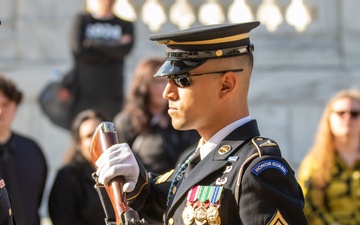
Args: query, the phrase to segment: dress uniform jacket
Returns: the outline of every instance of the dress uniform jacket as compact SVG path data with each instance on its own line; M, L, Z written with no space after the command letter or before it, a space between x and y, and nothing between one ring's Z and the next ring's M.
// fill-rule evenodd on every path
M163 219L166 224L199 224L196 220L184 221L184 211L189 202L187 198L189 191L196 185L213 187L218 186L222 187L222 192L217 210L219 219L215 222L204 221L200 224L216 224L228 225L243 224L247 225L272 224L289 224L304 225L308 223L303 211L304 201L302 191L295 178L293 170L281 155L278 145L272 140L260 137L255 119L231 132L214 150L203 159L187 174L179 171L188 170L186 163L177 166L175 170L161 176L154 176L141 169L141 176L134 191L127 196L132 207L139 211L140 215L150 223ZM197 208L193 204L190 208Z

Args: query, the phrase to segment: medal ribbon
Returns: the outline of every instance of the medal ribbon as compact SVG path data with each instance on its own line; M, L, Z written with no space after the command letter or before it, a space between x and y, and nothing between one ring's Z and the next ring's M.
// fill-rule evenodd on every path
M210 201L212 204L216 205L216 204L220 198L223 188L223 186L213 186L213 189Z
M199 196L199 201L205 203L209 198L209 194L211 190L211 186L201 186L201 188Z
M196 201L198 197L200 189L200 186L196 185L198 186L195 186L188 192L187 197L188 202L193 203L195 202L193 201Z

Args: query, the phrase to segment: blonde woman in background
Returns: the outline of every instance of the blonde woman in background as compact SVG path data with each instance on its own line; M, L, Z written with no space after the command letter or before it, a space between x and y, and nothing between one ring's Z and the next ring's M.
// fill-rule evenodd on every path
M321 119L316 137L315 142L307 155L301 164L298 173L299 182L303 188L305 199L305 212L311 225L351 225L360 224L360 91L353 89L340 91L327 103Z

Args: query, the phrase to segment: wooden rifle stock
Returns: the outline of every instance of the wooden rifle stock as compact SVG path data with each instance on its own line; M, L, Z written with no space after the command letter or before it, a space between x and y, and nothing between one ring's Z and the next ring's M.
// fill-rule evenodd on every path
M137 212L132 209L128 206L125 194L123 191L124 178L121 176L113 178L107 185L104 185L106 191L109 197L116 215L116 224L127 225L142 225L147 223L144 219L140 220ZM97 128L93 136L91 146L91 154L93 162L97 170L97 167L95 163L104 151L113 145L118 143L117 135L116 133L114 124L111 122L102 122Z

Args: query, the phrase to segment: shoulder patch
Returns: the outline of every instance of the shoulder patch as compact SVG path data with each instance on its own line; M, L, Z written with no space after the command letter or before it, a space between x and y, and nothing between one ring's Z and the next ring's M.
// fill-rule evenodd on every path
M173 169L168 172L164 174L159 176L160 177L157 177L155 184L157 185L165 182L169 179L174 172L174 169Z
M257 176L262 172L265 170L270 169L276 169L283 173L285 175L287 174L288 170L284 164L276 160L263 160L255 165L251 170L251 172Z
M277 211L273 216L272 218L267 225L288 225L288 224L281 214L279 210L277 210Z

